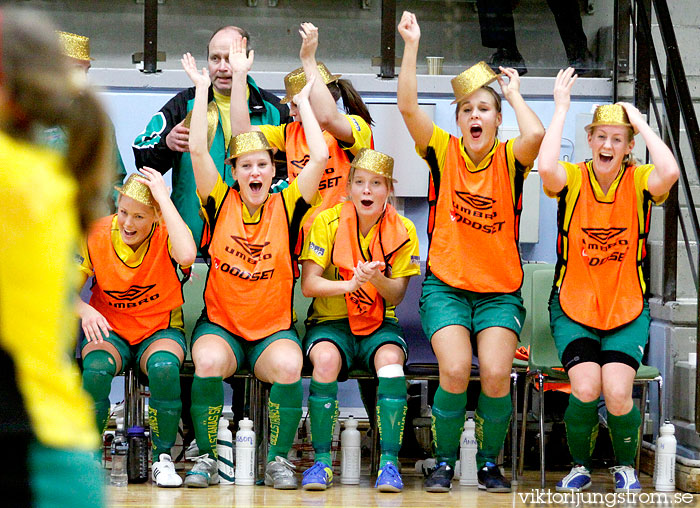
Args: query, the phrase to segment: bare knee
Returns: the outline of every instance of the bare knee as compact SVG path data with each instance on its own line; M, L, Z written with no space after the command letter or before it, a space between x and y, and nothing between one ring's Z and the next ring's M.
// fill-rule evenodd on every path
M299 354L279 355L272 363L271 381L274 383L289 384L297 382L301 377L302 364L303 364L301 353L300 351Z
M329 343L319 343L313 347L310 357L313 365L313 377L316 381L325 383L336 381L342 367L342 358L340 353L336 347Z
M467 387L471 370L471 365L469 365L465 362L443 362L439 367L440 384L443 388L445 390L452 393L461 393L465 391Z
M502 397L506 395L510 392L510 369L503 369L498 366L486 365L481 364L479 367L479 375L481 380L482 390L487 396L494 397Z
M197 355L193 358L195 366L195 374L199 377L222 377L226 376L227 364L226 360L219 355L206 352Z
M576 398L582 402L591 402L600 399L600 385L595 383L589 383L579 386L572 386L572 393Z
M606 407L608 411L614 415L620 416L628 413L631 409L633 404L632 399L632 392L631 387L614 384L616 385L606 387L604 391Z
M390 345L384 345L377 350L374 356L374 361L375 369L378 370L383 367L389 365L403 365L405 360L404 354L400 347L392 344Z

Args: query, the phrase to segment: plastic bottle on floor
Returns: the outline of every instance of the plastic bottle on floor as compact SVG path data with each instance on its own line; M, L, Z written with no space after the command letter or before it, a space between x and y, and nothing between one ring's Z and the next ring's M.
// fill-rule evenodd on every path
M128 483L127 466L128 442L122 431L118 430L111 444L111 465L110 484L117 487L126 487Z
M460 441L460 485L467 486L475 486L478 484L476 460L477 447L477 443L475 435L475 421L470 417L465 423L463 432Z
M249 418L245 418L239 421L239 429L236 434L236 438L235 451L236 455L235 468L235 485L255 485L255 450L256 442L255 433L253 430L253 423Z
M660 426L660 433L656 443L654 478L654 486L657 491L668 492L675 490L675 474L676 448L675 427L667 419L664 424Z
M233 441L233 437L232 433L229 429L229 421L222 417L219 421L217 440L218 470L221 485L234 485L234 480Z
M355 485L359 484L360 479L361 457L361 439L357 421L351 415L345 422L344 429L341 433L341 476L340 478L341 484Z

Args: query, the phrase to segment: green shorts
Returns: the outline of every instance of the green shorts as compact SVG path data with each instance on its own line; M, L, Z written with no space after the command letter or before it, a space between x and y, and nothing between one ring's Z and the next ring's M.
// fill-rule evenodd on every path
M640 364L642 359L649 334L650 319L649 303L645 300L641 314L634 320L627 324L611 330L601 330L586 326L574 321L565 314L560 305L558 293L554 293L550 301L549 309L550 313L550 324L560 360L569 344L578 339L591 339L597 342L601 353L610 352L618 352L627 355Z
M366 336L359 336L352 333L348 319L340 319L321 322L307 325L307 330L304 340L304 352L307 359L312 347L319 342L327 341L332 343L340 350L342 359L342 368L337 380L342 381L347 380L349 371L352 367L364 369L370 372L375 372L373 361L374 354L380 347L386 344L395 344L402 349L407 360L408 357L408 348L403 335L403 331L395 320L385 319L376 331Z
M487 328L494 327L501 327L511 330L519 337L526 314L521 295L519 290L512 293L479 293L452 287L430 273L424 280L421 297L419 302L421 322L424 331L429 340L438 330L451 325L460 325L465 327L470 333L471 338L475 338L477 334Z
M175 341L182 349L184 356L187 352L185 334L181 329L170 327L156 332L139 343L131 345L111 330L109 335L105 340L114 346L117 350L121 357L122 363L121 371L115 374L117 375L123 372L132 364L138 373L142 355L153 342L160 339L170 339ZM81 351L88 344L86 336L84 337L81 344Z
M249 368L251 372L254 371L255 365L258 359L265 349L275 341L283 339L289 339L296 343L301 348L301 341L298 336L296 329L293 324L288 330L283 330L275 333L265 338L254 341L249 341L237 335L233 334L221 326L211 322L207 317L205 309L196 324L192 334L191 347L193 347L197 339L203 335L212 334L220 337L224 339L230 347L235 356L238 370L245 368Z

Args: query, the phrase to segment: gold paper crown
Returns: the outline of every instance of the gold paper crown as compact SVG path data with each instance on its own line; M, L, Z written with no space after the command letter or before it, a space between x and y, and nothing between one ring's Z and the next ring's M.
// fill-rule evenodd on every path
M90 56L90 49L89 38L87 37L67 32L60 31L56 31L64 51L63 51L66 56L79 60L88 61L93 60Z
M468 96L480 88L489 85L499 77L483 60L453 78L451 82L455 97L453 104Z
M394 160L392 157L380 152L367 148L362 148L354 158L351 164L351 167L365 170L393 180L393 172Z
M139 180L140 174L132 173L123 185L114 187L119 193L147 206L151 206L156 207L156 203L149 188L146 184Z
M225 161L227 164L231 164L233 159L245 154L258 151L263 151L272 150L272 149L263 133L259 131L252 131L240 134L232 138L229 147L229 155Z
M285 76L284 80L286 95L280 102L285 104L291 101L295 95L299 93L306 84L306 77L302 67L299 67ZM336 81L342 76L339 74L332 74L322 62L317 62L317 68L326 85Z
M598 106L595 110L592 123L585 126L585 130L589 132L595 127L605 125L621 126L633 129L636 135L637 130L632 127L624 107L618 104Z

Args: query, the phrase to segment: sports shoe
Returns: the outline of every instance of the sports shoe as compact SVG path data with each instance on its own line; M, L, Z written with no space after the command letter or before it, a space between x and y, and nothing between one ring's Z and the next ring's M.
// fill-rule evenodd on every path
M502 474L499 467L491 462L486 462L485 466L480 469L477 473L478 481L478 488L490 492L500 493L511 492L511 484Z
M199 456L201 455L199 448L195 439L194 438L188 447L185 452L185 458L189 460L190 459L195 459Z
M615 488L615 492L641 492L641 485L638 478L636 470L631 466L616 466L609 469L614 476Z
M175 468L170 455L166 454L160 454L158 461L152 464L152 481L159 487L178 487L182 485L182 478L176 473Z
M294 474L296 467L287 460L280 456L276 456L274 461L269 461L266 467L264 482L266 486L271 486L276 489L287 490L297 488L297 481Z
M585 467L581 465L575 465L567 475L556 484L556 491L561 492L580 492L587 489L591 486L591 478L590 471Z
M218 464L216 460L208 456L208 453L195 458L195 463L190 471L186 473L184 483L185 487L204 488L219 483Z
M424 490L428 492L449 492L451 488L451 484L455 469L445 462L440 462L437 466L424 481Z
M303 473L302 484L302 488L305 490L325 490L333 485L333 473L331 468L323 462L317 461Z
M378 475L375 486L380 492L400 492L403 488L403 484L401 476L396 466L393 462L388 462L378 471Z

